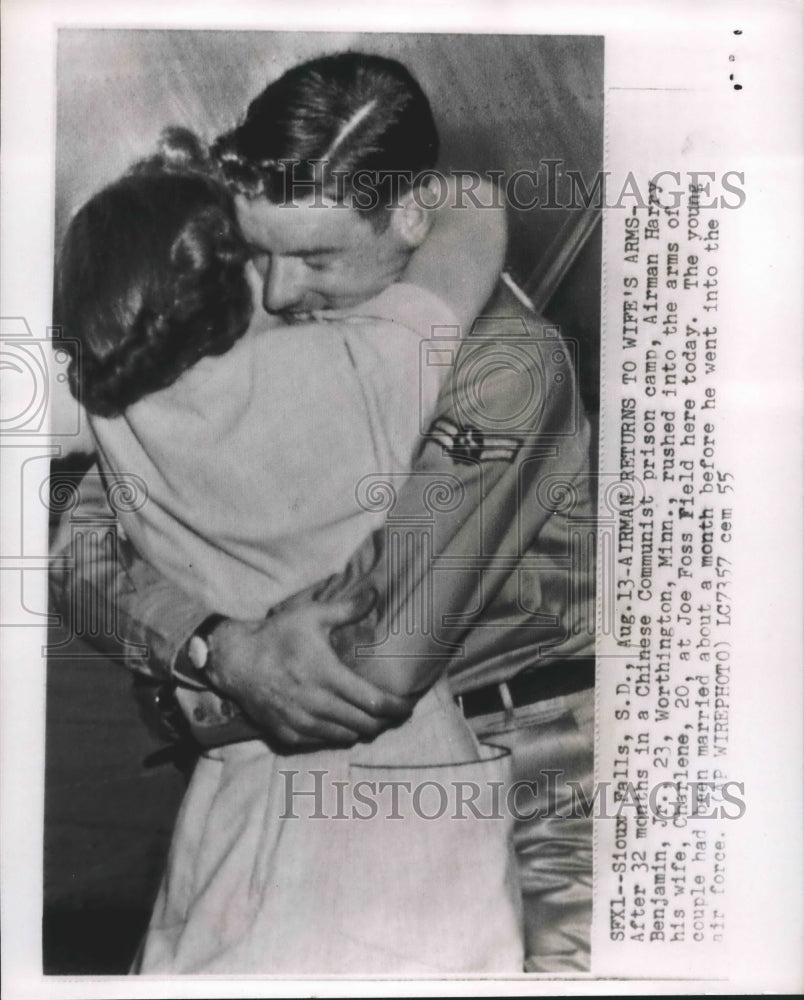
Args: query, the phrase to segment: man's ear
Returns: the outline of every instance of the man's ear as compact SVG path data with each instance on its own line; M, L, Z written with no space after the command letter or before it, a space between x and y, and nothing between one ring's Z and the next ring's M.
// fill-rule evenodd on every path
M400 203L392 209L391 225L396 233L405 245L411 250L421 245L428 236L432 223L432 211L423 205L424 199L410 191L400 196Z

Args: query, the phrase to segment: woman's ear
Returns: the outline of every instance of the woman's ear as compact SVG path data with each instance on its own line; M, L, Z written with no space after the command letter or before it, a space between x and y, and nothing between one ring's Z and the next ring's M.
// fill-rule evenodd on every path
M426 201L420 196L419 192L414 193L412 190L400 196L400 203L393 208L391 224L398 236L409 249L413 250L422 244L427 237L432 225L432 210L426 207Z

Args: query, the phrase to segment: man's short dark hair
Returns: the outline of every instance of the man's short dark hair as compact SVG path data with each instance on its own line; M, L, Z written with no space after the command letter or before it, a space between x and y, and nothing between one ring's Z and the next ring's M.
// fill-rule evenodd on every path
M231 189L252 198L264 196L276 205L299 200L316 192L346 203L383 224L382 208L392 206L395 195L409 190L418 175L435 167L438 153L438 135L429 102L416 80L400 62L376 55L348 52L321 57L296 66L267 87L251 103L241 124L218 139L212 150Z
M199 174L164 173L151 161L95 194L75 215L66 234L58 266L55 320L62 327L71 356L68 375L71 390L90 413L112 418L146 395L166 387L204 356L224 354L247 329L254 307L244 268L249 253L238 228L230 195L220 183Z

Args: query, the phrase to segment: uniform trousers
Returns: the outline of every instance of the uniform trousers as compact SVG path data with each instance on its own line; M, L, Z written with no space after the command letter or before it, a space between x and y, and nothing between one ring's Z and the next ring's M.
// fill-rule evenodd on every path
M508 748L512 755L512 784L505 807L514 810L514 843L523 903L525 939L525 971L551 973L589 970L592 909L592 819L583 803L592 801L594 773L594 687L517 708L468 719L480 741Z

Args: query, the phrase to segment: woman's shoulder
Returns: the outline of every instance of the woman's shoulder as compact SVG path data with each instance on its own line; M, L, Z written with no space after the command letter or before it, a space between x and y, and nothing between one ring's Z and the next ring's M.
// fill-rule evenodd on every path
M414 334L420 339L428 339L437 335L446 328L453 331L452 336L457 336L458 320L450 306L430 290L408 282L393 282L377 295L343 314L363 323L389 322L394 324L399 330Z

